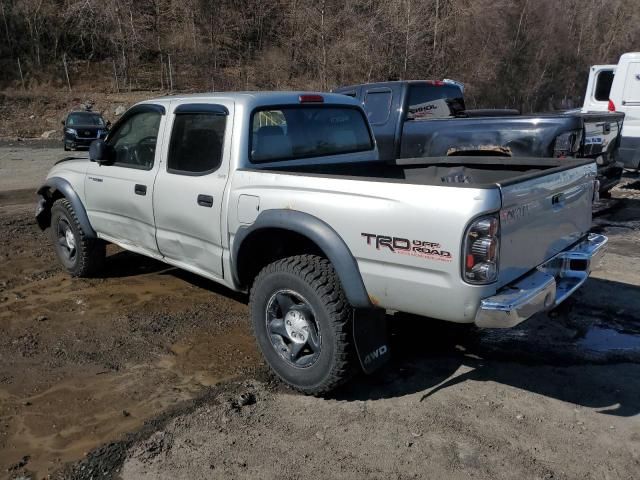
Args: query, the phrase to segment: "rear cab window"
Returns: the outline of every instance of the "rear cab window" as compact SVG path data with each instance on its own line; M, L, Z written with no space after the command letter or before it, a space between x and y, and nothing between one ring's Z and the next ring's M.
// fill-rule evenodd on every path
M254 111L251 118L250 159L251 163L260 163L326 156L374 150L374 143L366 120L361 108L339 105L293 106L271 107L261 108Z
M407 120L425 120L437 118L448 118L457 116L465 110L463 94L459 87L451 84L434 82L433 84L425 82L424 84L414 84L410 85L409 90L408 107L406 117Z
M372 126L381 125L386 123L390 115L392 97L392 93L390 89L376 89L367 91L364 104L369 121Z
M611 88L614 77L614 72L611 70L604 70L600 72L599 71L596 81L595 89L594 93L594 97L596 101L601 101L605 102L609 101Z

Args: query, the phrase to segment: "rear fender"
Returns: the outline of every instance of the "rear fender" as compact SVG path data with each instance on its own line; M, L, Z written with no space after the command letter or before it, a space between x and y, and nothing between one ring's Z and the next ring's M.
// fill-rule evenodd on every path
M235 236L232 247L232 274L236 285L242 285L237 267L239 263L238 258L242 243L252 234L262 229L275 228L292 231L307 238L317 245L334 267L350 304L357 308L372 308L371 304L356 261L345 242L333 228L325 222L307 213L291 210L272 209L261 212L252 226L240 228Z

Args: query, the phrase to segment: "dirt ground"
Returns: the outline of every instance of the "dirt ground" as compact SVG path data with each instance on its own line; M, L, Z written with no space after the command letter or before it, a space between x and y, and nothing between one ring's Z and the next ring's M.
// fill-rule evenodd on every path
M92 478L155 479L194 478L427 478L636 479L640 468L640 178L630 173L611 199L599 203L593 229L610 236L611 244L602 264L575 298L551 314L537 316L512 331L486 331L401 315L391 318L393 361L374 377L361 376L326 399L297 395L276 383L262 362L249 331L246 298L190 274L112 247L104 276L96 280L72 279L59 269L46 235L39 231L32 218L34 189L51 164L65 154L56 145L28 143L0 145L0 478Z
M56 89L47 88L26 91L7 89L0 91L0 139L10 140L35 138L39 139L45 132L53 132L50 138L57 140L61 145L62 137L62 127L61 122L70 111L84 109L86 105L92 105L93 111L102 113L104 118L113 122L118 118L114 111L120 106L127 108L141 100L164 95L165 92L142 91L114 93L96 92L96 85L89 85L88 88L72 92L67 92Z

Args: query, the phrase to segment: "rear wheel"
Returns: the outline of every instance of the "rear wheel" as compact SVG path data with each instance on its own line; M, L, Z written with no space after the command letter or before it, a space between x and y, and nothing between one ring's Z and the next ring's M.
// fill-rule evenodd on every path
M98 239L88 238L82 228L75 212L69 201L63 198L55 201L51 210L51 237L57 257L66 270L74 277L89 277L99 271L103 265L106 255L106 247L104 242Z
M251 293L250 305L252 322L258 344L268 364L281 379L293 388L307 394L319 394L327 392L349 379L356 371L356 365L351 332L352 310L346 299L334 269L328 260L315 255L300 255L279 260L265 267L256 278Z

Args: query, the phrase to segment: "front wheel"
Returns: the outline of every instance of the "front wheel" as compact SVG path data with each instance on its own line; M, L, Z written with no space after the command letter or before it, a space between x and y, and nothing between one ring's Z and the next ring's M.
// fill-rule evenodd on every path
M63 198L55 201L51 210L51 237L57 257L66 270L74 277L89 277L99 271L103 265L106 255L106 244L101 240L87 237L81 226L73 207L68 200Z
M257 277L251 291L250 306L252 322L258 345L269 365L282 380L295 389L307 394L319 394L327 392L348 380L356 371L355 354L352 339L352 309L345 296L336 273L328 259L313 255L300 255L279 260L265 267Z

